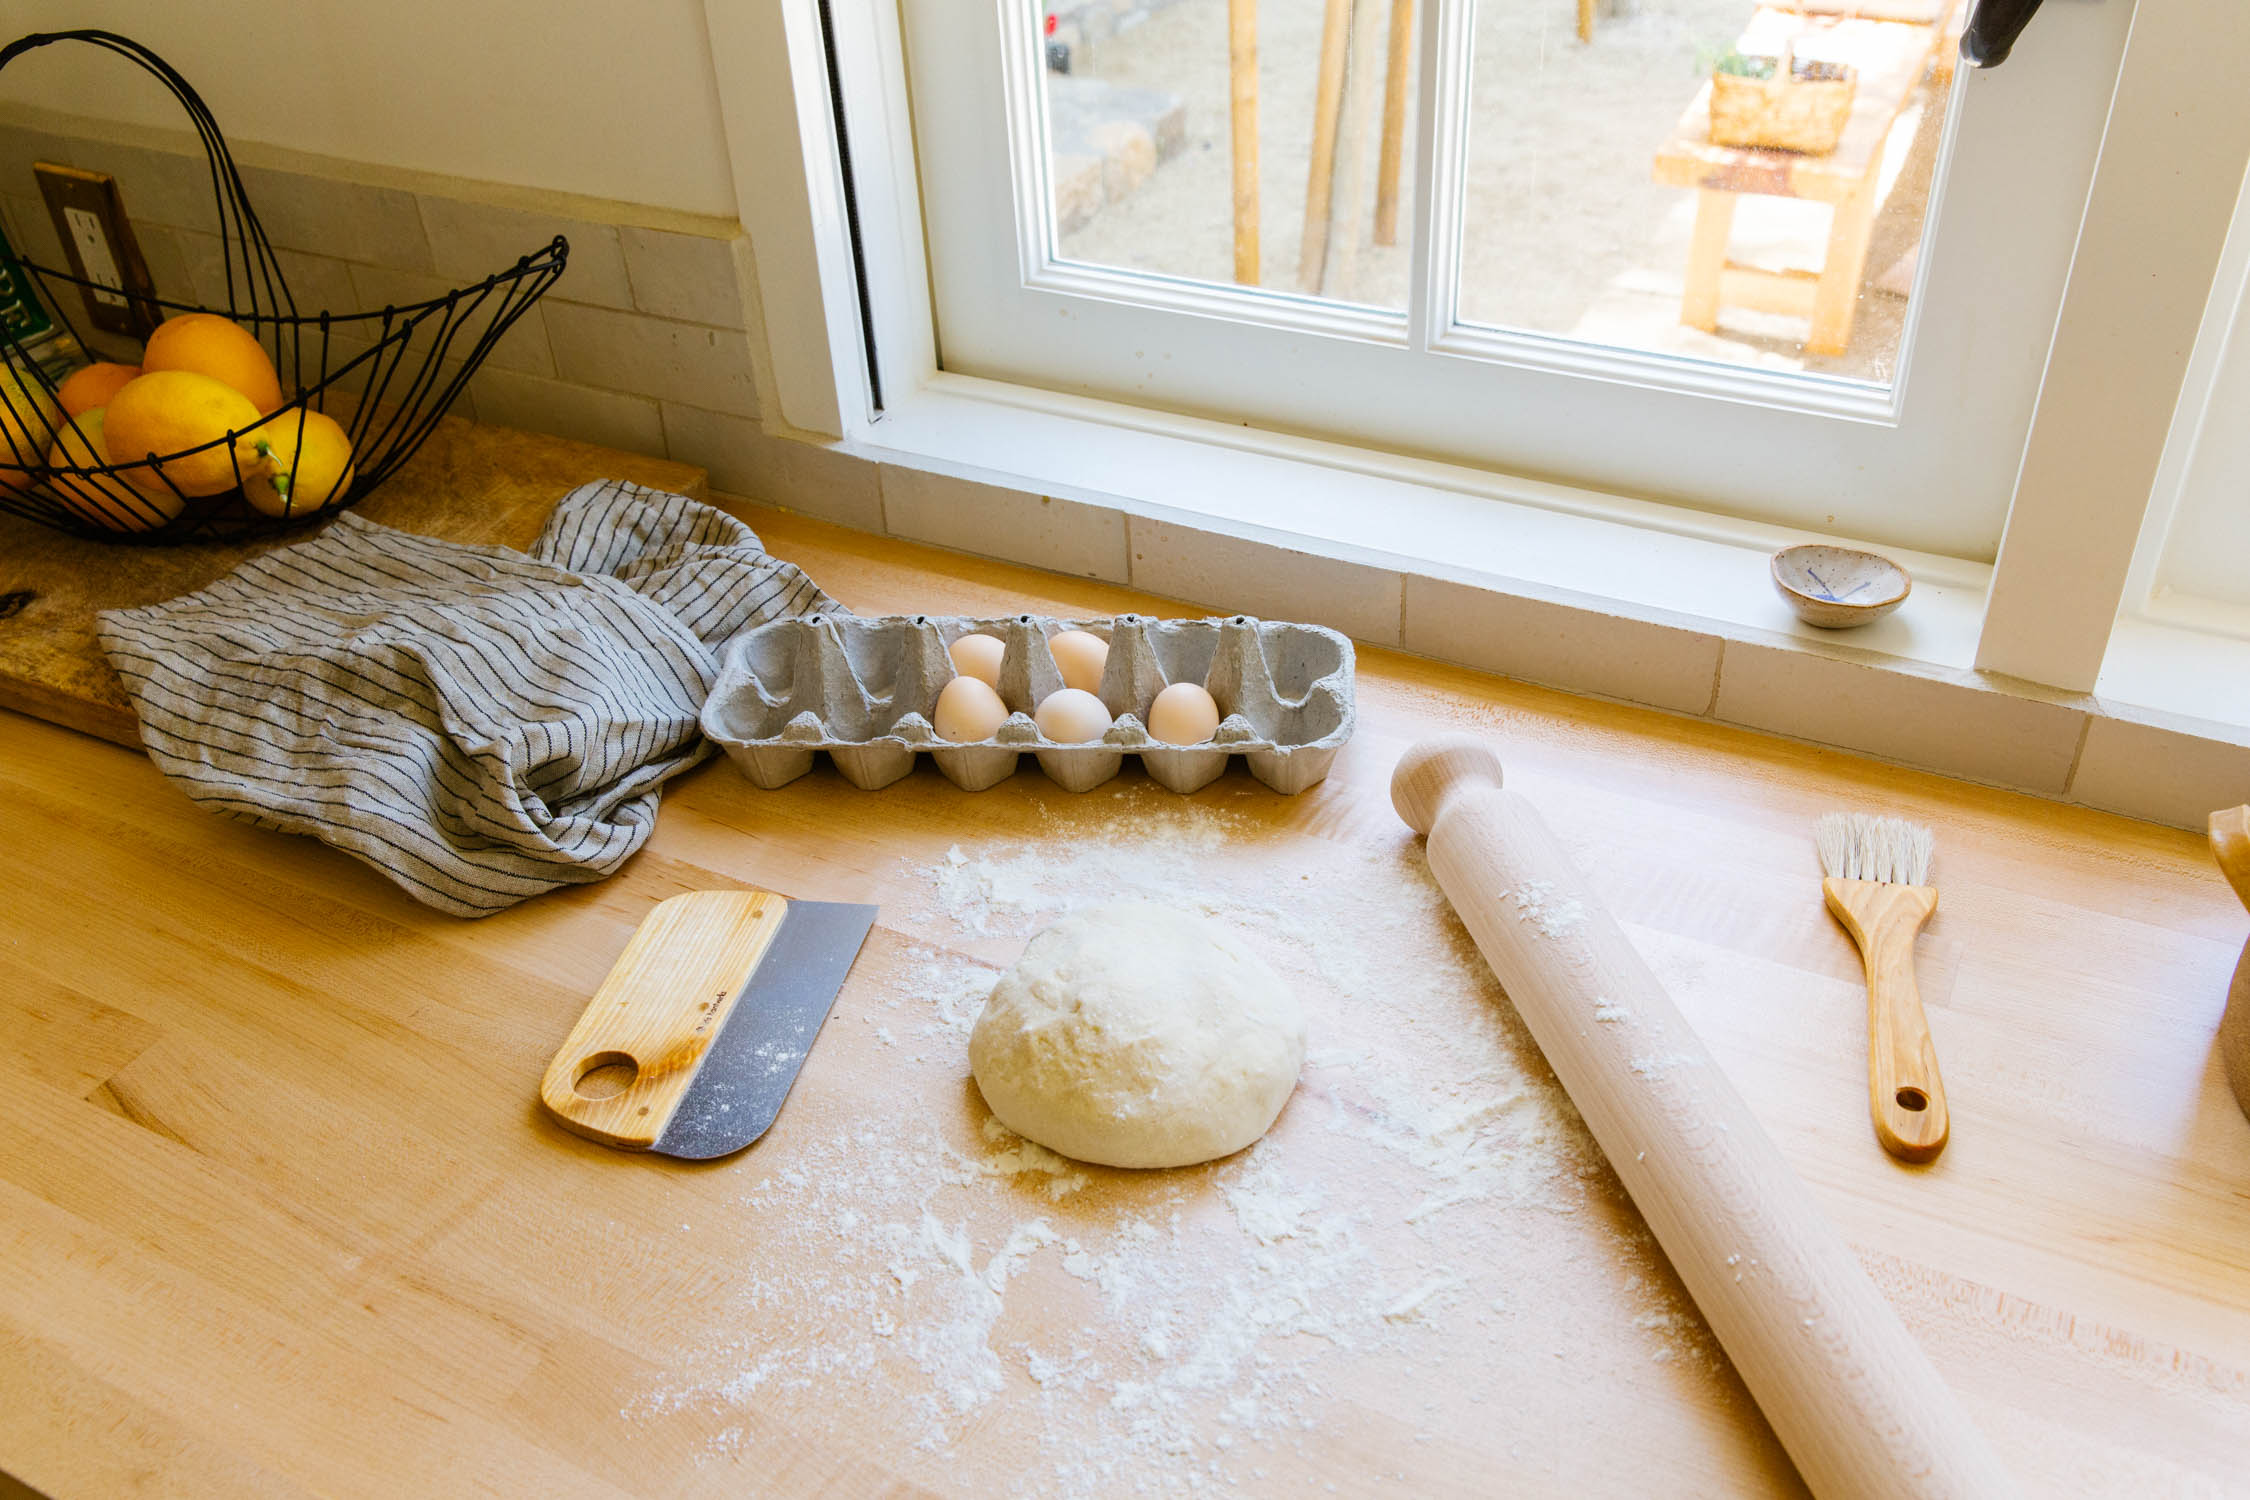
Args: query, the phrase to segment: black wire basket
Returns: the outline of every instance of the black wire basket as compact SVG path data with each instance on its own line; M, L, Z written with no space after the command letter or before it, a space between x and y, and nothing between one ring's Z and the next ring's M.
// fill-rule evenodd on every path
M0 331L9 368L0 375L0 510L76 535L116 543L158 545L232 540L311 524L358 502L412 458L493 347L564 271L569 247L561 236L483 281L423 302L356 313L300 312L215 119L179 72L145 46L105 30L75 30L25 35L0 51L0 70L27 53L61 42L89 43L124 57L165 83L192 121L205 149L220 225L228 299L223 308L133 293L158 319L184 313L216 313L248 330L271 360L283 399L278 407L206 441L162 453L110 453L61 409L56 378L12 326ZM92 349L71 310L86 293L119 294L60 268L21 260L46 309L82 348ZM311 464L319 478L302 484L308 442L326 457ZM337 473L337 436L349 444Z

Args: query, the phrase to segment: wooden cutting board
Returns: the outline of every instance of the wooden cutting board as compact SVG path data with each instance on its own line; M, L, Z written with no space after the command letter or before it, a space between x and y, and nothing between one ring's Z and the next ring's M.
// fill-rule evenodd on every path
M0 705L137 749L137 722L95 638L95 615L104 610L150 604L204 587L256 554L306 537L300 530L263 542L173 547L115 546L74 538L13 516L0 515L0 691ZM601 448L571 440L445 418L412 462L355 509L357 514L386 525L461 542L524 548L534 539L556 500L579 483L613 477L700 498L708 494L705 470L694 466ZM30 595L9 612L9 595Z

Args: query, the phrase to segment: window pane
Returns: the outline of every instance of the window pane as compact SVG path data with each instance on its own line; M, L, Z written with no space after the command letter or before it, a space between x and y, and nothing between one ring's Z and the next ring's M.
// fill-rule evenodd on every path
M1804 10L1707 0L1486 0L1477 7L1460 290L1463 320L1641 350L1889 383L1894 374L1939 142L1961 0L1802 0ZM1732 143L1794 140L1796 151Z
M2241 263L2223 261L2213 293L2213 315L2207 318L2200 338L2222 340L2209 387L2198 401L2191 389L2174 416L2174 442L2187 444L2177 507L2170 517L2154 582L2157 591L2250 607L2250 452L2250 292ZM2232 234L2250 233L2250 194L2239 199Z
M1046 88L1057 245L1064 260L1278 290L1391 309L1404 308L1409 280L1413 167L1413 0L1237 0L1230 30L1230 0L1048 0ZM1251 210L1237 221L1233 90L1237 84L1254 117Z

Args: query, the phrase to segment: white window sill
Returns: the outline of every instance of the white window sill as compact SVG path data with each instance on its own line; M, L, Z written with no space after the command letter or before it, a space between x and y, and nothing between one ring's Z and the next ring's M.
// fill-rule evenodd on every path
M861 449L870 457L1234 535L1324 557L1588 607L1653 623L1801 644L1806 649L1880 654L1961 671L1972 664L1990 566L1898 548L1880 549L1906 567L1916 582L1908 606L1873 626L1840 634L1803 625L1774 592L1767 565L1772 551L1791 543L1842 539L1482 472L1463 467L943 373L874 425Z
M2066 694L1972 670L1990 567L1884 546L1916 578L1912 598L1888 620L1843 634L1801 624L1772 591L1767 558L1782 544L1830 538L1408 458L957 375L938 374L840 450L883 467L867 503L831 507L810 491L769 498L911 539L1117 582L1219 608L1320 620L1362 639L1541 683L1716 719L2180 826L2200 828L2208 811L2250 798L2250 691L2225 700L2217 683L2250 684L2250 642L2138 621L2121 630L2096 696Z

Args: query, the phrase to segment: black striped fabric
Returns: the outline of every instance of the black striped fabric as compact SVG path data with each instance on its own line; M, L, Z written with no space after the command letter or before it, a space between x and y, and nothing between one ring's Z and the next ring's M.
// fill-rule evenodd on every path
M843 611L795 566L767 555L751 528L703 503L618 481L600 481L565 495L529 553L457 544L387 528L345 512L309 542L261 555L197 594L100 616L100 643L128 689L151 759L204 807L266 828L310 835L365 860L423 903L462 917L483 916L563 884L597 881L616 871L652 832L662 783L708 755L697 716L718 672L718 648L740 630L788 614Z

